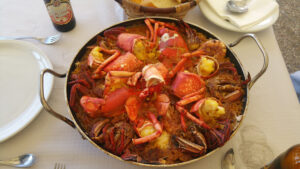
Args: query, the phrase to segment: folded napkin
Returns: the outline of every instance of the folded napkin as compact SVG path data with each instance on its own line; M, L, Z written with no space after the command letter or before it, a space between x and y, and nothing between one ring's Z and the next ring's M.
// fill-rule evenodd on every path
M248 8L248 12L242 14L238 14L234 13L228 11L226 7L228 0L206 0L209 5L214 11L215 13L225 20L229 21L232 24L237 27L241 29L247 29L259 23L275 12L279 8L278 3L274 0L248 0L247 2Z

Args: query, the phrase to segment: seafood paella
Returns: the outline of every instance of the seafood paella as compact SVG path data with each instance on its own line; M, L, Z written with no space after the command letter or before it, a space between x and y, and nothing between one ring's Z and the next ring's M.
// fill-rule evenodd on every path
M237 71L235 66L226 55L227 49L224 43L216 39L212 39L193 29L183 21L170 23L148 18L143 23L122 27L114 27L97 36L97 42L87 47L85 54L77 61L68 81L69 90L68 94L69 104L79 123L91 139L100 146L111 153L119 156L124 160L135 161L140 163L159 164L173 164L188 161L204 155L223 145L230 137L238 123L237 118L243 111L245 88L250 79L243 81Z

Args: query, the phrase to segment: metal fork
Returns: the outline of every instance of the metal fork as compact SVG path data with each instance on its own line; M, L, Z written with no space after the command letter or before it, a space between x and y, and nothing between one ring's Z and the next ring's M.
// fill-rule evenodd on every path
M54 169L66 169L65 164L57 163L55 163Z
M12 37L5 37L1 36L0 39L1 40L17 40L28 39L32 39L37 40L42 43L48 45L52 44L56 42L61 38L61 34L56 34L58 35L54 35L43 38L37 37L26 36Z

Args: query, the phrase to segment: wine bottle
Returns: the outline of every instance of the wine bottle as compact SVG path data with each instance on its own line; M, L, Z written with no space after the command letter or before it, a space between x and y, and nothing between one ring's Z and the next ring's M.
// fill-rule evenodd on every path
M277 157L269 164L263 167L262 169L300 169L300 144L298 144L293 146L281 154Z
M66 32L71 30L75 27L76 23L74 15L70 2L70 0L44 0L48 13L54 26L58 31L62 32Z

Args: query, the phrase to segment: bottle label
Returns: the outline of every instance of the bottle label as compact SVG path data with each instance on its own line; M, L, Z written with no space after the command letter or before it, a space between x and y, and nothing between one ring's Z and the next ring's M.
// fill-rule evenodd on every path
M47 9L51 19L53 23L60 25L63 25L69 23L72 18L72 9L68 0L51 0L50 2L46 4Z

